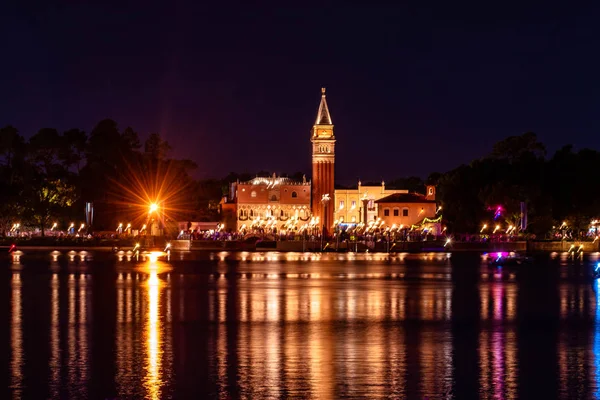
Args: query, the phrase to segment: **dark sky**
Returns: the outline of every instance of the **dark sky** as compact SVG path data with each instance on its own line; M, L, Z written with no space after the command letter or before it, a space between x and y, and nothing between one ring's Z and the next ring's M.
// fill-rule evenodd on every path
M91 129L102 118L113 118L122 129L130 125L143 136L157 131L173 145L174 155L196 160L200 177L220 177L232 171L310 172L310 132L318 107L321 86L327 86L328 101L338 140L336 170L338 181L372 180L445 171L487 153L498 139L534 130L552 151L569 142L578 147L600 148L600 41L598 4L523 2L516 6L501 2L480 2L461 7L460 2L422 2L396 7L342 7L325 3L318 7L264 9L223 2L208 8L202 1L172 1L166 2L14 1L1 6L0 125L13 124L27 137L42 127Z

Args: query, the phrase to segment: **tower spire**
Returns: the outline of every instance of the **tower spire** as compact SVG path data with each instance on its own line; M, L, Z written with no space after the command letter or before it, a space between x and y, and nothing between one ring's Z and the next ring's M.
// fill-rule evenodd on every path
M322 96L316 120L315 125L332 125L332 122L327 103L326 98L326 89L321 87Z

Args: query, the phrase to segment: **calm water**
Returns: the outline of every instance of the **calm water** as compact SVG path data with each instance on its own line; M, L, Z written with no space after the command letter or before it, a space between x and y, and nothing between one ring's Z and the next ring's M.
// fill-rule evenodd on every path
M251 399L274 398L431 398L523 398L600 398L600 308L598 287L582 277L592 261L570 262L559 255L522 270L488 268L478 255L423 254L419 255L327 255L259 253L173 253L170 260L137 261L107 253L27 253L15 261L5 254L0 260L0 322L4 325L0 361L5 398L236 398Z

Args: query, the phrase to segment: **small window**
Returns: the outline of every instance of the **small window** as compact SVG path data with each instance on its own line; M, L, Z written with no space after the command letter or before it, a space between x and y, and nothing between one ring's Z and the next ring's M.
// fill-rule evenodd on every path
M342 209L344 208L344 202L342 199L339 203L339 208Z
M254 198L258 197L257 196L257 195L256 191L252 191L251 193L251 197Z
M387 208L385 208L384 211L384 216L389 216L390 214L390 210Z
M433 187L430 187L429 190L429 195L433 195L434 191Z
M351 202L351 208L354 209L356 208L356 202L357 201L353 200Z
M291 193L291 197L293 198L297 198L298 196L296 191L294 191Z
M351 222L356 222L356 217L354 216L351 217Z
M394 209L393 212L393 216L399 216L399 211L398 209Z
M250 210L250 217L253 217L254 215L254 211L252 210Z
M403 211L403 214L401 214L405 217L409 216L408 215L408 210L409 212L408 208L405 208L401 211Z
M271 201L277 201L277 196L276 195L272 195L271 197Z

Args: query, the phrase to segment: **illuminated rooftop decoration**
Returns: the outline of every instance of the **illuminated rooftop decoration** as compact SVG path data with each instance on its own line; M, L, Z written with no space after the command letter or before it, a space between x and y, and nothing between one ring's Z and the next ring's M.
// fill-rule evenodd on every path
M327 103L326 99L325 88L322 88L322 97L318 111L316 120L315 125L332 125L332 120L329 112Z
M303 182L294 181L287 177L277 177L275 174L271 177L258 177L254 178L249 181L245 182L241 182L241 184L260 185L265 185L269 188L274 188L281 185L310 185L310 181L301 181Z

